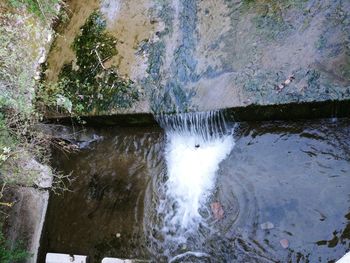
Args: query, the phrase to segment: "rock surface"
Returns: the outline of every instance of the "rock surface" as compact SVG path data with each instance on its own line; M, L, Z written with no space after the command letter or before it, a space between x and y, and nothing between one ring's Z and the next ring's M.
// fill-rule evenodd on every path
M112 103L106 108L94 108L86 111L83 115L113 115L113 114L186 111L202 111L227 108L248 109L254 106L266 106L326 102L331 101L350 102L350 2L338 0L303 0L278 2L266 0L238 0L234 1L218 0L201 1L189 0L181 1L177 0L165 1L146 0L141 2L134 0L127 1L109 0L84 2L72 0L67 4L72 13L69 22L58 29L59 33L48 59L46 75L49 81L58 81L64 65L71 63L76 67L77 59L72 48L74 41L81 33L81 29L93 12L99 9L100 19L106 23L106 32L115 38L116 54L103 57L99 67L115 69L119 77L130 80L139 92L138 97L125 107ZM73 96L84 95L84 90L78 90ZM250 114L259 115L255 110L251 110ZM303 111L311 111L306 106ZM327 114L331 115L332 108ZM278 107L273 111L280 111ZM298 115L308 114L302 112ZM93 47L90 53L94 53Z

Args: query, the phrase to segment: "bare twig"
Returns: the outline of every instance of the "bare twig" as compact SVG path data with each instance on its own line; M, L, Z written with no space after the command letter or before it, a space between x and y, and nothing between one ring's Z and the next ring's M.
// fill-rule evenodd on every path
M70 188L71 184L76 180L76 177L72 176L72 172L68 174L64 174L59 172L56 172L54 175L54 182L51 188L51 189L54 193L58 195L65 191L72 192L72 191Z
M4 202L0 202L0 205L3 206L12 207L13 205L13 203Z
M100 57L98 53L96 47L94 50L96 54L101 66L102 66L103 69L106 69L104 65L103 66L103 62Z
M6 186L6 182L4 183L3 184L0 191L0 199L4 198L3 197L4 190ZM5 202L0 202L0 206L4 206L11 207L13 206L13 203Z
M5 186L6 186L6 181L5 184L4 182L0 191L0 199L2 199Z

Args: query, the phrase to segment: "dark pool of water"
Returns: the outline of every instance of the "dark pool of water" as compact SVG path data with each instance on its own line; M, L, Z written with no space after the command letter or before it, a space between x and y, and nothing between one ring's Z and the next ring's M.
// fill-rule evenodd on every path
M235 134L236 144L229 156L221 164L216 178L216 188L208 202L209 212L211 203L219 202L224 211L224 218L210 222L210 230L202 228L177 249L185 256L173 262L334 262L350 250L350 119L289 122L241 123ZM152 189L164 179L157 176L166 169L163 152L165 141L163 132L156 128L106 128L95 131L105 139L93 143L78 153L67 155L56 153L55 164L67 173L72 170L77 179L72 186L73 191L51 196L41 247L41 258L42 262L46 252L69 253L90 255L90 262L100 262L103 257L136 258L160 262L168 260L161 256L163 246L158 246L162 241L157 232L152 230L143 217L157 204L150 204ZM206 257L196 258L185 252L196 250L205 253ZM264 230L261 225L271 221L273 228Z

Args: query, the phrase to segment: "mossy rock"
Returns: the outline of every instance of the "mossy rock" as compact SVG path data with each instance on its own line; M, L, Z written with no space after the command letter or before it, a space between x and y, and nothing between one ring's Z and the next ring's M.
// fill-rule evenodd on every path
M100 13L96 11L92 13L85 23L81 28L81 32L74 40L72 47L76 55L76 63L72 62L64 65L59 75L59 85L63 91L65 96L71 100L73 104L73 111L78 114L105 111L117 108L126 108L131 107L133 103L139 99L139 95L135 84L129 79L122 78L118 73L116 67L112 66L107 69L104 65L105 62L117 54L117 50L115 46L117 39L110 35L106 30L106 22Z

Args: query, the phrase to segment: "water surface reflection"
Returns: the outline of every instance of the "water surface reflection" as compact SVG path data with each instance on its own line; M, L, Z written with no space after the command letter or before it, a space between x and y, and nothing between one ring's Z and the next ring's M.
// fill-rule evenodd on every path
M202 213L206 215L206 224L171 253L175 262L333 262L350 250L350 119L290 122L241 123L235 134L236 145L226 159L221 162L216 178L216 186ZM93 263L106 256L129 258L150 259L156 262L167 261L162 255L164 247L162 236L152 226L162 219L162 214L150 216L155 210L157 189L167 178L158 174L167 173L164 158L165 139L163 132L156 128L107 128L96 132L104 139L69 157L57 154L57 165L67 171L73 171L78 178L73 185L74 192L51 197L45 231L42 242L42 251L89 254ZM225 215L217 221L210 206L214 203L220 203ZM189 251L201 251L201 255L193 255ZM153 220L151 225L146 220Z

